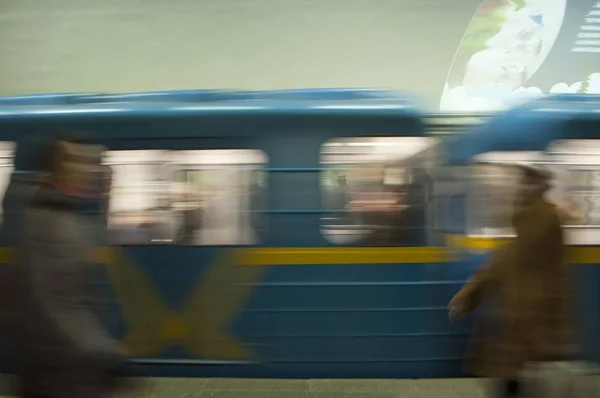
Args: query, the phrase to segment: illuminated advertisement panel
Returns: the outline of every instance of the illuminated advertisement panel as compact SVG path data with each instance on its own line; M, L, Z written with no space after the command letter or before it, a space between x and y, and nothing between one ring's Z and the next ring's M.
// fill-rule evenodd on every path
M530 99L550 93L600 93L600 0L486 0L478 8L462 39L448 75L440 103L440 111L491 111L504 109Z

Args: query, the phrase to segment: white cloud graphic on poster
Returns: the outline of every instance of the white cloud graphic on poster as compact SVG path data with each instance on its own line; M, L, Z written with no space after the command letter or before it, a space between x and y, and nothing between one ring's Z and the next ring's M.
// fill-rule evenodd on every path
M503 110L509 107L517 106L521 103L546 95L541 89L534 87L522 87L512 90L509 86L502 84L488 84L478 89L468 86L463 86L455 87L451 89L446 85L441 99L440 109L444 111L455 112L473 111L474 112ZM583 80L572 84L562 83L555 84L550 90L550 94L567 93L576 93L580 91L583 85ZM588 78L588 86L585 92L591 94L600 94L600 73L593 73Z

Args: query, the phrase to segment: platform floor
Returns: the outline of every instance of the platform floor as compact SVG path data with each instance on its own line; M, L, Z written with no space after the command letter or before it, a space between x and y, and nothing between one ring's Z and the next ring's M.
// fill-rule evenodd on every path
M486 381L474 379L464 379L374 380L365 379L331 380L320 379L308 380L252 379L211 379L189 378L149 378L147 379L136 379L135 388L129 393L120 394L119 398L203 398L207 397L220 398L393 398L484 398L489 387ZM10 390L10 375L0 375L0 398L12 397Z
M269 379L197 379L163 378L161 379L145 379L139 386L137 390L127 397L161 398L163 397L186 398L198 397L227 398L375 398L483 398L489 386L482 380L470 379L373 380L291 380Z

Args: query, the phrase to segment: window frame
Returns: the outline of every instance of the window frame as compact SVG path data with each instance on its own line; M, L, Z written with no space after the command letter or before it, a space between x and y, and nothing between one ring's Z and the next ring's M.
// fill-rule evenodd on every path
M17 148L19 144L14 141L0 141L0 173L6 169L6 183L0 191L0 197L4 200L7 190L11 182L12 175L15 171L15 156ZM4 209L4 203L0 203L0 227L2 227L4 223L5 218Z
M257 171L265 173L264 183L268 189L269 180L268 176L269 158L265 150L254 148L214 148L176 149L166 148L162 149L152 148L138 148L114 149L109 147L105 151L103 158L103 164L112 167L113 180L116 173L116 166L129 164L138 166L143 165L147 166L158 165L166 169L162 172L160 177L167 185L166 191L172 204L175 195L174 190L179 182L178 177L178 171L192 171L221 170L231 166L242 169L247 168L249 177L247 188L252 189L253 182L252 175ZM213 243L205 244L190 244L181 242L178 238L176 230L171 231L168 239L161 239L154 241L137 242L133 243L121 242L115 238L111 238L110 222L108 228L108 239L111 245L120 246L152 247L159 246L180 246L201 248L206 247L225 247L236 246L247 247L259 245L264 241L264 232L250 225L252 231L256 237L252 243L239 242L218 244ZM253 152L256 157L262 159L262 163L256 164L238 163L226 164L210 163L206 164L190 162L177 161L177 153L188 152L193 156L195 152L209 152L212 151L221 151L226 156L228 151L244 151ZM159 155L158 160L139 162L132 161L128 162L111 161L105 162L105 157L111 153L120 152L146 152L144 151L163 152ZM175 209L172 205L168 211L169 223L177 224ZM261 217L265 217L268 213L266 208L261 213ZM261 198L261 204L269 203L267 198ZM263 195L268 194L263 186ZM250 212L252 206L251 202L248 202ZM111 218L109 210L106 217ZM249 192L248 199L252 198ZM187 185L187 181L181 184Z
M432 154L434 149L438 148L442 141L439 137L423 136L413 136L393 135L387 136L364 135L360 136L346 136L332 137L320 144L319 163L319 178L318 183L321 207L321 216L319 220L319 230L322 239L330 245L340 247L428 247L436 240L440 240L442 236L436 236L435 223L431 218L435 216L435 212L432 208L435 204L435 196L436 188L435 171L438 161ZM423 201L424 207L423 211L424 225L422 225L424 238L418 244L398 244L394 242L387 244L366 244L362 242L369 234L357 238L347 242L339 242L328 236L325 232L331 225L325 224L326 216L335 212L349 214L348 210L330 208L329 203L333 201L329 197L334 191L329 192L331 188L324 183L324 174L336 169L347 169L353 165L363 165L367 166L376 164L383 170L391 164L385 160L380 162L370 161L361 162L353 161L325 161L324 157L328 155L325 151L326 146L332 144L336 146L343 146L345 140L349 141L347 146L360 146L350 142L362 140L374 139L390 139L397 140L400 146L403 139L418 139L427 142L413 152L393 162L396 168L400 164L408 164L408 160L426 152L419 163L421 167L404 167L405 172L419 168L424 169L431 182L427 189L428 196ZM351 229L366 230L370 229L368 225L354 224ZM405 184L388 184L401 186ZM383 180L387 177L384 173Z
M480 165L503 166L508 166L519 163L536 164L543 164L544 151L494 151L481 154L475 157L468 167L469 174L464 204L465 210L465 235L470 239L503 240L515 238L514 230L510 233L477 234L472 232L473 228L473 209L475 209L473 197L478 194L474 192L478 186L476 181L475 168ZM526 158L537 158L541 160L529 160ZM508 158L503 156L510 154Z
M548 157L547 163L553 167L568 166L575 166L563 169L568 173L574 170L582 170L596 172L600 173L600 145L599 151L589 153L575 152L553 152L551 148L560 146L558 144L565 142L567 143L575 141L594 141L600 144L600 139L587 140L569 139L561 139L550 142L544 154ZM600 228L600 224L578 225L574 225L564 224L563 228L565 232L565 238L568 244L574 246L589 246L600 245L600 236L597 235ZM555 161L551 160L554 156L597 156L598 160L594 162ZM598 186L598 196L600 196L600 186Z
M536 165L542 165L552 168L560 168L566 166L575 166L575 168L568 168L562 169L567 173L580 167L586 170L600 172L600 150L594 154L586 153L593 156L598 156L598 162L577 162L553 160L554 156L562 155L585 156L585 153L571 152L554 153L550 149L558 143L566 141L580 141L578 140L562 140L556 140L551 142L544 151L534 152L539 156L539 160L533 161L522 160L508 161L499 160L495 161L486 161L487 164L499 164L524 163ZM565 240L568 245L577 246L587 246L600 245L600 237L594 238L600 228L600 224L594 225L575 225L565 224L561 226L565 232ZM477 239L502 240L514 238L516 234L475 234L471 232L473 229L472 213L473 203L473 191L477 188L474 173L471 173L471 177L469 183L469 188L465 203L465 226L467 237ZM474 167L485 162L478 162L476 157L470 167ZM525 153L528 151L510 151L513 152L521 152ZM600 143L600 140L592 140ZM509 153L508 152L496 152L498 153ZM600 186L598 192L600 197ZM597 170L592 168L597 166Z

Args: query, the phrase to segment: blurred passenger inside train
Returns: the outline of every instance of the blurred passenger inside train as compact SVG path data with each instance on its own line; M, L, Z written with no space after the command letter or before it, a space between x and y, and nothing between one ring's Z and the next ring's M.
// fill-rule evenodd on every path
M426 224L427 200L430 181L426 173L421 171L415 170L412 181L406 187L406 194L403 202L404 206L397 206L392 218L394 235L393 241L398 244L407 245L422 245L426 240L425 228Z
M111 194L113 179L113 172L111 166L103 165L101 171L102 173L101 178L101 200L100 207L103 223L103 225L106 229L108 226L108 218L110 206L110 202Z
M501 380L502 397L518 397L522 385L519 380L525 365L532 362L564 360L570 358L573 353L573 325L571 304L573 289L570 273L565 257L565 247L561 222L563 213L543 195L549 190L551 175L547 170L532 166L519 166L521 177L516 196L512 224L516 232L516 238L499 249L492 255L488 265L471 278L449 304L451 318L457 318L487 304L492 304L490 311L486 312L474 334L467 356L466 370L473 375Z
M91 294L91 287L87 282L86 274L91 263L89 250L94 247L96 215L88 211L97 207L101 199L100 162L102 149L79 138L63 136L54 142L49 157L48 176L32 196L23 214L20 241L20 260L25 282L21 291L22 319L20 334L22 346L21 387L23 397L104 397L112 393L114 376L120 367L122 355L119 345L104 328L97 318L92 306L95 300Z
M350 201L350 188L349 188L346 175L339 175L336 180L337 184L337 189L334 193L335 197L333 205L334 210L340 210L345 208L349 205Z
M351 199L346 206L347 210L355 214L355 219L370 231L363 243L369 245L388 245L392 244L392 216L402 209L400 201L401 197L399 193L391 186L385 183L385 176L386 170L380 165L374 165L362 171L358 182L352 191Z
M179 214L179 225L178 240L181 244L192 245L198 244L199 237L198 234L202 228L204 209L201 201L193 193L187 192L182 195L182 200L179 204L178 210Z
M151 213L153 214L155 234L154 235L154 239L158 242L167 242L172 241L175 231L175 221L172 216L173 215L172 210L171 198L162 198L156 200L156 206L151 209Z
M349 217L369 231L362 243L368 245L422 245L426 240L425 231L427 204L427 199L430 183L429 176L423 171L413 170L409 178L402 184L393 184L385 181L388 170L384 168L378 173L371 173L363 174L364 180L352 187L349 201L345 208L354 215Z

